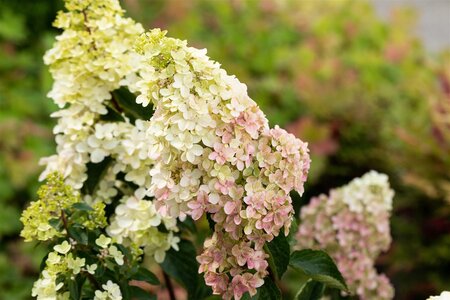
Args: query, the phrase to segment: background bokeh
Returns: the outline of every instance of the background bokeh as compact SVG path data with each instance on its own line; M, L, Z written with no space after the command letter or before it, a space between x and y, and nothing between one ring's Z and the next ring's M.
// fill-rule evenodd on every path
M311 196L326 192L332 187L339 186L371 169L387 173L396 192L392 222L393 244L390 251L379 259L379 269L390 277L396 289L396 299L423 299L450 286L450 52L443 50L429 52L414 34L418 13L410 9L392 11L390 18L381 20L370 3L365 1L325 0L321 1L243 0L123 0L123 4L130 16L143 23L146 28L159 27L169 30L169 36L188 40L194 47L207 48L210 56L221 63L226 70L247 84L250 96L259 104L272 124L279 124L309 143L313 160L311 172L304 197L296 200L298 205L306 203ZM50 113L56 109L46 95L51 85L51 79L42 61L43 52L50 47L57 31L50 26L62 4L57 0L37 1L32 0L12 1L0 0L0 299L28 299L43 253L40 247L24 244L18 236L21 226L18 220L22 210L35 196L39 171L38 158L54 151Z

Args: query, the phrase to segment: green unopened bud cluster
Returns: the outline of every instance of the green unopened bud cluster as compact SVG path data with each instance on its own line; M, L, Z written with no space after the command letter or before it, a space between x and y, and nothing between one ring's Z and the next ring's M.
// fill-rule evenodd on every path
M26 241L38 240L39 241L46 241L55 237L60 237L64 235L64 231L58 231L57 229L50 225L49 220L62 218L64 214L64 210L68 209L76 203L80 202L80 197L70 186L65 184L61 176L57 173L52 173L48 178L47 183L41 186L38 192L39 199L31 203L29 207L23 212L21 219L20 219L24 226L21 235Z

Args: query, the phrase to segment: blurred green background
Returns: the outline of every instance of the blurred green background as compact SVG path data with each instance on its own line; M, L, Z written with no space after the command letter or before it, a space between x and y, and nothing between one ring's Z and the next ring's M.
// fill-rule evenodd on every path
M322 193L372 169L387 173L396 192L392 229L394 241L390 251L378 259L379 269L390 277L396 289L396 299L423 299L450 286L450 52L428 53L420 39L413 34L418 14L410 9L393 11L389 20L382 22L369 2L337 0L312 1L250 0L241 1L211 0L123 0L123 4L130 16L143 23L146 28L159 27L169 30L169 36L186 39L195 47L207 48L210 56L221 63L226 70L247 84L250 96L260 105L272 125L279 124L309 143L313 160L311 172L304 197L296 202L300 205L306 203L311 196ZM54 153L54 144L51 129L54 123L49 116L56 108L46 96L52 81L42 61L43 53L50 47L57 31L50 26L62 4L57 0L38 1L30 0L14 1L0 0L0 299L30 299L31 284L38 276L37 268L43 255L41 248L23 244L18 236L21 226L18 220L22 210L35 196L40 157Z

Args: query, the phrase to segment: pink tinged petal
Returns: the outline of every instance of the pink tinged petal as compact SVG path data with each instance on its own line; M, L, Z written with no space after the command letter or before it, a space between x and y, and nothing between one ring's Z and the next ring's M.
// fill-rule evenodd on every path
M225 213L228 215L230 215L235 209L237 205L236 206L236 202L232 201L229 201L225 204L224 209Z
M253 229L251 225L249 223L246 227L245 225L244 232L246 235L250 235L252 233Z
M208 198L209 202L212 204L216 204L220 201L220 197L219 195L215 193L211 193Z

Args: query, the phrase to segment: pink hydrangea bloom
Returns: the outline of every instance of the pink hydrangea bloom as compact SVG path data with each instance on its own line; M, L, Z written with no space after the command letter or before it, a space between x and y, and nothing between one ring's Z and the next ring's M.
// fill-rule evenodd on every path
M380 253L387 250L391 242L389 226L389 219L392 207L393 192L389 186L388 179L386 175L372 171L359 178L355 179L346 186L331 190L329 196L321 195L312 199L310 203L301 210L301 222L297 235L297 249L308 248L324 249L333 257L351 292L358 295L360 299L367 300L377 299L382 300L392 299L394 295L394 290L387 277L383 274L378 274L374 263Z

